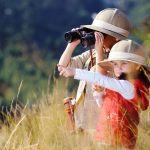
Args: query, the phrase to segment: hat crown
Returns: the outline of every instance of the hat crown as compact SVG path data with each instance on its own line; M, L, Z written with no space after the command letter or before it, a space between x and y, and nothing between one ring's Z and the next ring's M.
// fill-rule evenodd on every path
M103 21L110 24L123 29L128 31L129 33L131 29L131 25L127 17L123 12L118 9L114 8L108 8L106 9L105 9L99 12L96 16L94 20L98 20ZM109 28L108 29L109 31Z
M118 9L114 8L108 8L101 11L96 15L94 20L93 21L91 25L81 25L82 28L88 28L97 31L101 32L114 37L121 40L124 39L126 39L129 35L131 29L131 25L127 17L123 12Z
M132 62L146 66L147 66L146 59L146 54L142 45L138 44L138 43L131 40L123 40L121 41L120 41L113 46L109 54L108 61L117 60L121 60L132 61Z
M112 48L110 53L114 52L115 53L119 52L122 53L126 53L138 55L144 57L146 57L144 50L142 46L143 45L138 44L138 43L131 40L123 40L115 44Z

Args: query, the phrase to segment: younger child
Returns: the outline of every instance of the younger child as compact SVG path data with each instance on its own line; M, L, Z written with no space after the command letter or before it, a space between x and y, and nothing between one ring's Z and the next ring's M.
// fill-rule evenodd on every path
M66 77L74 76L75 79L82 80L96 84L97 84L104 88L104 92L103 92L101 108L97 125L95 138L96 137L97 142L121 147L134 150L138 134L139 114L140 110L146 110L149 105L148 95L149 96L148 90L150 86L149 71L146 62L146 56L143 49L141 45L131 40L122 40L114 45L111 50L108 59L103 61L98 62L97 59L97 65L109 68L109 69L113 69L116 79L114 78L108 77L101 74L83 70L79 69L69 68L62 67L60 74Z

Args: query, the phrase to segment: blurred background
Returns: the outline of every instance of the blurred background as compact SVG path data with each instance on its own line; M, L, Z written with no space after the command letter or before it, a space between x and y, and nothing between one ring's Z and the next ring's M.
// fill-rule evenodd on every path
M121 9L129 18L133 25L133 29L131 38L145 45L146 49L150 50L150 0L92 0L83 0L85 1L77 0L12 0L0 0L0 106L8 106L12 101L18 98L20 102L24 103L28 102L32 104L43 94L47 92L50 93L53 89L53 85L55 81L55 78L58 78L56 67L55 67L61 55L65 48L67 43L64 39L64 33L75 27L85 24L91 24L93 19L92 16L101 10L108 7L116 7ZM74 55L86 50L81 48L76 51ZM72 87L67 87L71 89Z

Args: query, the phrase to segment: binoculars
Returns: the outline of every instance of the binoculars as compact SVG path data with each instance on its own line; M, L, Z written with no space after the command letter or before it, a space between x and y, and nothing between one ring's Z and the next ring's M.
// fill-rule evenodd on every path
M71 31L66 32L64 35L65 40L70 43L75 40L76 40L80 39L81 41L81 45L85 48L93 46L95 43L95 37L94 33L95 31L91 29L84 28L81 28Z

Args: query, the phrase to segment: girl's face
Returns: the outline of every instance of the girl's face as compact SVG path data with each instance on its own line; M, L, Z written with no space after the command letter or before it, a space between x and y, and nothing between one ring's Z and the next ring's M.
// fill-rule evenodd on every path
M118 60L116 61L111 61L111 64L113 67L114 72L116 77L119 77L122 73L129 74L135 74L137 72L137 68L139 65L138 64L127 61L121 60L122 61Z

